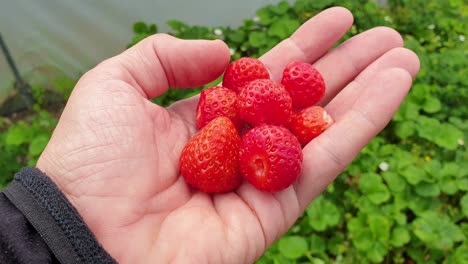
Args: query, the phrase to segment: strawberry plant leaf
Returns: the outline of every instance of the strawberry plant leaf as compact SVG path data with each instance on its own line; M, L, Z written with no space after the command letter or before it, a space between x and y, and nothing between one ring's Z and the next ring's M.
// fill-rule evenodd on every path
M408 183L412 185L416 185L420 182L427 178L427 174L423 169L415 167L409 167L402 171L401 170L401 175L406 179Z
M340 222L341 218L341 214L338 208L334 203L327 199L322 196L319 196L310 204L306 211L308 216L310 226L315 230L319 231L323 231L330 227L336 226Z
M407 228L399 226L397 227L393 228L390 242L393 246L397 247L401 247L408 243L410 240L411 239L410 234Z
M297 20L286 17L282 17L284 18L279 19L272 23L267 32L268 35L273 37L277 37L281 39L283 39L287 37L293 33L300 25L300 24Z
M426 97L426 99L422 106L422 108L425 112L433 114L438 112L442 109L442 105L439 99L438 99L434 97Z
M460 206L463 213L467 218L468 216L468 194L465 194L460 200Z
M10 129L8 130L6 135L5 142L7 145L16 146L20 145L30 140L32 131L24 128L27 128L26 124L22 121L19 121L17 125L15 126L10 127Z
M359 181L359 187L362 192L369 198L369 200L375 204L380 204L389 200L391 196L385 184L383 184L382 179L378 174L373 173L363 174Z
M133 32L138 34L145 33L145 34L148 33L149 30L145 22L143 22L139 21L139 22L134 23L133 28Z
M418 238L432 248L436 249L445 250L452 248L454 243L465 239L464 235L460 228L448 219L448 217L444 215L438 215L434 212L429 211L424 213L421 217L419 217L412 223L413 231L417 238Z
M403 122L399 122L396 124L395 133L400 139L406 139L414 135L416 131L416 127L413 121L404 121Z
M278 248L281 253L281 254L290 259L297 259L305 255L305 254L308 250L308 244L305 238L304 238L300 236L284 236L278 243Z
M383 172L383 177L388 186L389 189L394 193L398 193L404 191L407 185L405 179L396 173L390 172L385 172L384 174Z
M43 134L35 137L34 138L31 142L29 146L29 155L33 157L36 157L40 155L46 146L50 138L50 136L45 134Z
M324 252L326 248L326 244L324 239L320 236L315 234L312 234L310 238L310 249L311 253L319 253Z
M415 190L418 195L425 197L436 197L440 194L440 190L438 185L433 183L422 182L415 186Z

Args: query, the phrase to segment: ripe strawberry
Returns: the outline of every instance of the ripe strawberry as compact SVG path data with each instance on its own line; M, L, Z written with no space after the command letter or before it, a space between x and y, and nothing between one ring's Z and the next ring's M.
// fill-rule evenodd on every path
M334 121L321 106L313 106L304 109L295 115L291 124L290 129L293 134L297 137L303 147L313 139L318 136L334 123Z
M218 86L204 89L201 93L196 111L196 125L199 130L216 117L224 116L229 118L239 130L242 128L244 123L241 119L237 111L237 94L230 89L223 87Z
M242 176L250 182L255 187L260 190L270 192L276 192L284 189L291 185L298 177L301 171L303 156L300 144L295 136L287 129L283 127L268 125L261 125L250 130L243 136L239 159L239 168Z
M260 60L254 58L244 57L231 63L227 68L224 74L223 79L223 86L229 88L233 90L237 93L249 82L257 79L269 79L269 75L268 71L264 65Z
M281 82L292 97L294 108L299 109L314 105L322 99L325 93L325 83L323 78L319 72L311 65L307 63L298 61L290 63L285 67Z
M293 112L291 97L282 85L271 80L267 79L259 79L251 82L244 87L239 94L238 99L238 110L241 118L252 126L257 126L263 124L267 124L283 126L288 126L291 121Z
M218 117L210 122L191 139L184 148L181 154L180 161L180 171L186 182L196 188L207 193L213 193L228 192L233 190L239 186L242 178L239 173L238 166L238 158L241 141L240 137L235 127L228 117Z

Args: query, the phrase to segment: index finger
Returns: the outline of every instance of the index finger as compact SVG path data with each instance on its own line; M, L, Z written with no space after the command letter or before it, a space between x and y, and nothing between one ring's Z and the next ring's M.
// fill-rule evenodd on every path
M264 55L260 59L270 71L270 75L273 80L277 81L281 78L284 67L290 62L294 60L300 60L309 62L313 62L322 56L346 33L353 23L353 17L348 9L341 7L332 7L321 12L306 22L294 32L291 37L285 39Z

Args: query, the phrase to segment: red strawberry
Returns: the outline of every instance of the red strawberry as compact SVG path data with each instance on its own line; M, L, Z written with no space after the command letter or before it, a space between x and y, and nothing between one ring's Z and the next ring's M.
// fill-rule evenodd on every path
M313 139L318 136L334 123L334 121L321 106L313 106L302 110L294 117L290 127L291 132L297 137L303 147Z
M241 129L244 123L241 119L237 111L237 94L230 89L218 86L217 87L213 87L203 90L201 93L196 111L196 123L198 130L205 126L209 122L217 117L224 116L229 118L234 124L238 129Z
M295 136L287 129L283 127L268 125L261 125L250 130L243 136L239 159L239 168L242 176L250 182L253 186L262 191L273 192L281 191L291 185L298 177L301 171L303 156L300 144Z
M259 79L251 82L244 87L239 94L238 99L238 110L241 118L248 123L253 126L265 124L288 126L292 118L293 110L291 97L282 85L271 80L267 79Z
M320 73L310 64L303 62L292 62L287 65L284 70L281 82L292 97L294 108L299 109L314 105L322 99L325 93L325 83L323 78Z
M264 65L260 60L254 58L244 57L231 63L227 68L224 74L223 79L223 86L229 88L233 90L237 93L249 82L257 79L269 79L269 75L268 71Z
M193 137L189 141L182 151L180 159L180 171L186 182L196 188L207 193L213 193L228 192L233 190L239 186L242 178L239 173L238 166L238 158L241 141L240 137L235 127L228 117L218 117L209 123Z

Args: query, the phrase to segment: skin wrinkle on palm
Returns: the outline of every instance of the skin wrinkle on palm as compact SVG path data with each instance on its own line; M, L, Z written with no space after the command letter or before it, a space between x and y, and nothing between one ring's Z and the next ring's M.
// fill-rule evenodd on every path
M85 74L76 86L50 141L36 165L52 178L70 199L104 248L120 263L196 261L202 263L238 263L238 259L250 264L258 257L295 222L305 208L388 122L410 88L412 79L419 69L419 61L411 51L402 48L401 36L393 30L385 28L375 28L351 38L336 49L329 50L351 26L353 20L351 13L342 7L327 9L301 26L291 38L282 42L261 58L275 79L280 78L281 69L290 61L305 58L322 72L329 89L322 103L336 122L330 129L304 148L304 170L295 186L274 194L260 192L245 182L236 192L212 196L189 189L178 173L178 155L187 141L195 132L195 110L198 96L177 102L167 109L154 105L145 98L160 95L169 87L195 87L215 79L227 66L230 56L228 47L222 41L180 40L161 34L150 37L121 54L107 60ZM113 105L105 114L129 125L115 131L111 126L96 129L100 133L118 138L125 135L133 135L130 144L101 147L99 140L82 136L91 121L82 111L97 113L90 102L99 90L101 105ZM131 114L116 105L110 94L120 91L126 91L119 100L122 105L133 105ZM77 193L68 183L79 180L85 192ZM108 167L101 164L127 156L126 163L113 162ZM74 146L88 149L87 153L68 155L76 150ZM343 74L334 75L337 70ZM73 173L66 173L73 167Z

